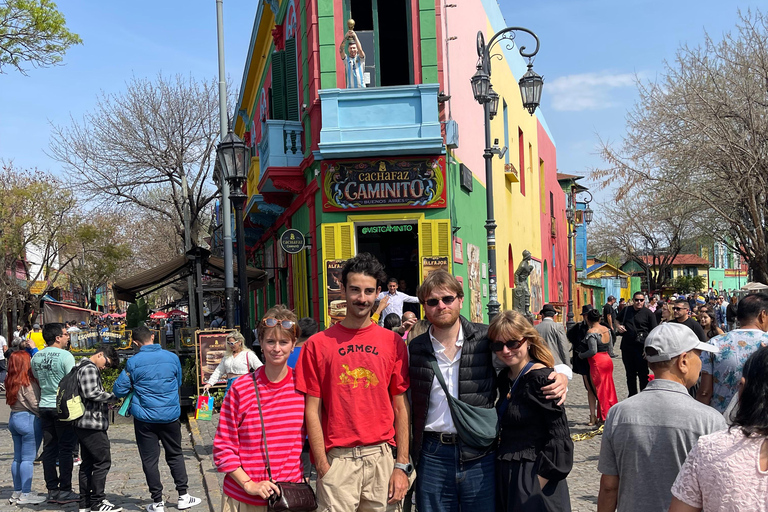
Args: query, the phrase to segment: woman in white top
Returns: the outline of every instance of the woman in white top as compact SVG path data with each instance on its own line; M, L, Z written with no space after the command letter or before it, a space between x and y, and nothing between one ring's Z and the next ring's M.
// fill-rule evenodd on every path
M762 347L752 354L744 365L739 394L739 405L729 429L701 437L685 461L672 487L673 497L669 512L768 512L768 347Z
M236 331L232 331L227 337L226 341L225 354L221 361L203 388L205 392L212 386L216 384L220 378L227 378L227 392L231 386L233 381L240 376L248 374L251 370L255 370L263 365L262 361L256 356L256 354L245 346L245 340L242 334Z

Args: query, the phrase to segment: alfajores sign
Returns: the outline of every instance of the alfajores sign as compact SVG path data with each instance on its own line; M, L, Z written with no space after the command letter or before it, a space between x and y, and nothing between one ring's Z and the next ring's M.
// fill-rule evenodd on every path
M445 156L402 159L376 159L360 161L326 161L322 163L323 179L323 211L347 211L351 209L363 209L442 208L446 206L446 189Z

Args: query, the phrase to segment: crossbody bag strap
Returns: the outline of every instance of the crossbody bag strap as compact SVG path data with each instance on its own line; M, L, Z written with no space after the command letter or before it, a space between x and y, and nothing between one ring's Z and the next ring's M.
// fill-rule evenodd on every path
M452 397L449 392L445 381L441 371L440 371L438 363L435 357L431 355L430 360L430 364L435 374L435 376L443 389L446 396L450 403Z
M254 385L257 401L261 425L262 434L266 459L266 465L268 474L270 481L273 481L269 459L266 433L264 423L262 410L255 372L251 373Z
M518 384L521 377L528 372L528 371L533 365L535 361L529 361L526 365L518 375L510 388L505 400L502 404L499 409L499 418L502 418L505 414L511 400L511 397Z

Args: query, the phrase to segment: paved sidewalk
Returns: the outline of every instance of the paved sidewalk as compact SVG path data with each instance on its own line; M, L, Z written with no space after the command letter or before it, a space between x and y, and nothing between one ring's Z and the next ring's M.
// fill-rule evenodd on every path
M108 475L106 489L107 499L129 511L143 511L151 501L135 440L132 422L128 419L126 423L112 424L108 431L111 447L112 466ZM13 490L12 479L10 469L13 458L13 445L12 438L7 426L9 411L4 395L0 395L0 444L3 448L0 452L0 512L16 511L22 508L37 511L77 510L77 504L63 505L48 504L20 506L10 505L8 500ZM182 441L189 482L189 493L204 500L202 504L190 510L190 512L214 512L220 509L220 501L207 500L200 463L196 456L187 427L182 424ZM164 496L167 508L173 511L178 498L169 469L162 454L159 467L164 488ZM42 494L46 493L42 464L34 464L33 491ZM73 475L73 486L77 491L77 467Z

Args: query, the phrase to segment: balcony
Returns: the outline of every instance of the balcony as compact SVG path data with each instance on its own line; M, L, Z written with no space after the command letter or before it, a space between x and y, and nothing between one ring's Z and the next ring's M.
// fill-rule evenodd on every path
M328 89L319 91L322 113L322 123L319 146L319 156L324 159L354 158L358 157L442 154L444 149L438 112L438 84L421 84L414 85L356 89Z
M267 120L261 140L258 145L259 151L259 165L258 190L261 194L273 192L289 192L295 194L300 192L304 185L304 178L300 168L301 163L304 158L302 140L303 125L297 121L275 120Z

